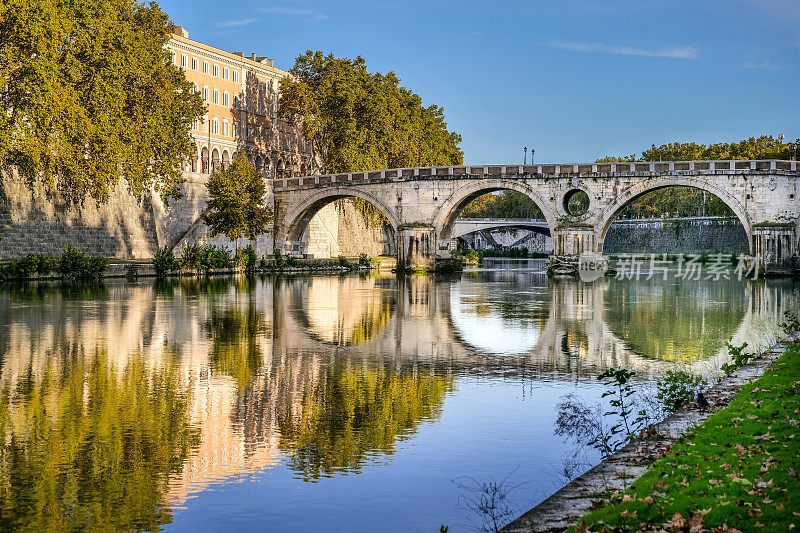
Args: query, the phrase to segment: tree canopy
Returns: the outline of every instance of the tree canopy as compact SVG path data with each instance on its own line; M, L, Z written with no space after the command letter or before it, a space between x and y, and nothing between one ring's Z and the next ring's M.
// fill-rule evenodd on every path
M774 159L789 160L794 156L796 146L800 144L800 138L793 143L784 143L770 135L763 135L757 138L753 137L736 142L723 142L706 145L693 142L672 142L644 149L639 159L635 154L624 156L605 156L595 162L658 161L728 160Z
M0 10L0 162L16 167L30 185L41 181L52 191L58 191L70 200L81 201L88 195L102 202L121 178L125 178L131 191L136 194L152 185L165 198L180 197L180 164L194 152L189 131L193 121L203 115L203 103L164 48L174 27L155 2L145 5L133 0L86 0L79 2L53 2L6 0Z
M214 236L222 234L234 241L244 236L254 241L257 236L265 232L267 224L271 221L272 213L266 205L264 181L245 155L238 154L228 169L220 168L213 172L207 183L208 195L208 209L203 218Z
M401 86L399 77L393 72L385 74L368 72L364 58L340 58L309 50L297 58L290 77L282 78L279 111L281 117L301 127L305 139L322 165L321 172L333 173L371 169L463 164L463 151L458 147L462 136L447 129L443 109L435 105L423 106L421 97L410 90Z

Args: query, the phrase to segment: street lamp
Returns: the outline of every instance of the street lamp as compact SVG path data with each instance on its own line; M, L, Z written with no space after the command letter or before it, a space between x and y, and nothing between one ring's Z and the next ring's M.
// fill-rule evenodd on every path
M527 164L527 158L526 160L527 152L527 146L525 146L523 150L524 150L524 161L523 163L524 165Z
M531 163L533 163L535 151L536 150L532 147L530 151L531 151Z

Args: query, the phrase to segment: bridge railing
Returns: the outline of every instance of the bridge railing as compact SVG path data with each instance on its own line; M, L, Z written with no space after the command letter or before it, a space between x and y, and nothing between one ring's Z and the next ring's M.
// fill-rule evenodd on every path
M712 173L716 172L785 171L795 172L800 170L797 161L777 160L710 160L708 161L619 162L599 163L569 163L526 165L478 165L419 167L282 178L271 179L274 188L285 188L335 184L403 179L413 179L446 176L525 175L558 176L581 174L601 176L606 174L635 173L693 172Z

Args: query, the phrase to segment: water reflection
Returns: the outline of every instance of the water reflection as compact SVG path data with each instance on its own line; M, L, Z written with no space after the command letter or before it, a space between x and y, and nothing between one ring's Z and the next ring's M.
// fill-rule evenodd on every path
M599 370L621 365L647 376L682 360L702 372L718 368L727 338L757 346L773 341L782 311L798 301L797 291L789 281L711 283L602 280L592 284L548 280L538 269L507 269L501 264L456 278L372 276L215 279L85 285L32 284L0 288L0 429L2 433L2 526L65 529L155 529L172 521L171 510L189 506L192 497L209 494L207 488L245 477L267 486L287 471L296 481L275 498L296 501L304 480L322 482L349 474L376 476L406 472L407 505L426 505L435 495L416 503L413 479L438 473L447 483L468 465L485 459L485 453L448 460L452 447L470 451L470 443L447 441L426 444L415 461L441 456L436 468L417 471L406 453L401 467L393 459L433 427L445 432L444 418L464 416L463 428L498 396L509 408L519 402L515 382L534 383L554 399L567 387L590 389ZM501 440L523 442L536 427L539 451L559 447L544 410L538 407L529 426L509 420ZM350 495L362 516L380 517L381 508L363 507L370 493ZM451 512L448 501L431 512L440 519ZM461 387L474 391L474 398L459 396ZM527 447L530 461L545 461ZM504 460L518 464L519 453Z

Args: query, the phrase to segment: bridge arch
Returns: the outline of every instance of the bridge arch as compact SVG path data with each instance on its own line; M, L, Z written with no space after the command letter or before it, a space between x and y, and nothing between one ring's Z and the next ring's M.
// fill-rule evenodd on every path
M631 202L644 194L660 189L677 186L688 187L703 190L716 196L728 206L743 225L747 237L750 254L754 252L754 242L752 222L744 207L739 200L722 187L694 177L681 177L669 176L644 181L636 184L622 191L609 206L603 209L599 215L595 230L596 232L597 251L602 253L605 237L612 224L622 210Z
M520 180L505 178L480 180L458 188L452 193L438 209L434 215L433 226L438 236L440 243L448 243L452 237L454 223L460 211L476 198L484 194L502 190L514 190L527 196L537 205L544 215L551 235L556 225L557 214L551 204L532 187Z
M373 195L355 187L335 187L335 188L319 190L306 198L296 206L290 208L281 218L280 222L275 229L275 243L276 247L287 241L291 242L298 241L316 213L326 205L336 200L352 197L360 198L371 204L385 215L393 231L396 232L400 223L395 211Z

